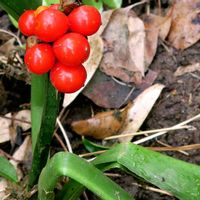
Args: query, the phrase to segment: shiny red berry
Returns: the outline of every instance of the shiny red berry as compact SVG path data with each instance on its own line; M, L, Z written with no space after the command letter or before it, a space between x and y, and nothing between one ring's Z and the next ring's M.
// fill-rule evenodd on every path
M53 49L56 57L59 61L65 65L79 65L84 62L86 61L89 56L90 50L90 46L86 38L80 34L76 33L67 33L57 40L53 45Z
M55 62L55 58L52 47L48 44L36 44L36 45L28 49L25 54L24 60L30 72L37 74L43 74L49 71L53 66Z
M58 10L54 9L46 9L38 14L36 17L35 22L35 35L41 40L47 42L52 42L59 38L61 36L68 30L69 26L68 18L65 14Z
M70 24L70 30L81 34L87 36L91 35L97 32L101 24L101 16L99 12L95 7L86 5L84 5L74 9L68 16Z
M18 24L20 30L25 36L29 36L34 35L35 19L34 10L28 10L26 11L21 15L19 19Z
M83 65L71 66L67 66L60 63L56 63L54 67L51 69L50 74L50 79L53 86L60 92L67 93L71 93L75 92L85 85L84 84L87 76L87 75L86 71Z

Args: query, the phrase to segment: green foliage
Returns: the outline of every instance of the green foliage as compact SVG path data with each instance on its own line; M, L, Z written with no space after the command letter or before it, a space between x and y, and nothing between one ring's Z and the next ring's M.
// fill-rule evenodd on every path
M32 130L32 144L33 154L32 169L30 174L29 185L32 186L37 182L37 179L42 169L45 165L48 159L49 149L53 134L55 126L56 118L58 113L59 105L59 95L51 84L49 80L48 74L40 76L32 74L32 78L31 83L32 84L31 91L31 108Z
M120 144L100 155L92 162L95 166L103 171L112 169L113 168L120 168L120 169L133 174L155 185L160 188L170 192L176 197L182 200L186 200L190 199L195 200L200 200L200 168L199 166L184 162L147 149L140 146L129 143L123 143L125 144ZM63 200L67 200L71 198L70 193L69 188L79 188L79 194L81 194L81 188L80 184L72 179L63 189L60 193L60 196L64 196ZM84 187L82 187L82 191L84 191ZM66 194L66 191L69 192L69 194Z
M55 154L47 164L45 168L43 169L39 178L38 189L39 200L53 200L55 196L54 193L54 188L59 178L63 176L67 176L77 181L86 187L93 192L102 199L107 200L121 199L126 200L134 200L123 189L110 179L104 175L101 171L96 168L90 163L81 158L76 155L69 153L60 152ZM72 185L70 193L71 192L72 196L68 199L74 200L78 199L77 198L76 193L82 190L81 186L76 187L76 183L74 188Z
M200 200L200 168L199 166L184 162L164 155L130 143L125 144L121 144L104 153L96 158L93 163L98 167L98 165L102 167L107 164L109 165L116 162L123 166L128 170L140 177L162 189L166 190L172 193L176 197L182 200L186 200L190 199L195 200Z
M18 180L15 168L14 167L7 159L1 156L0 157L0 177L3 177L11 181L15 182L19 181Z
M42 0L42 5L47 5L48 7L48 5L60 3L60 0Z
M98 151L105 150L109 149L109 147L104 147L106 146L99 145L93 142L92 142L89 140L83 137L82 142L85 148L90 152L94 152Z
M36 0L32 1L26 0L19 0L21 1L15 0L0 0L0 7L6 11L8 13L16 20L18 20L19 17L25 10L30 9L34 9L41 5L42 4L42 0Z
M103 4L102 0L97 0L99 1L93 0L82 0L83 4L90 5L91 5L95 7L99 10L101 10L99 11L103 10Z
M110 8L114 9L119 8L120 8L122 4L122 0L103 0L103 3Z

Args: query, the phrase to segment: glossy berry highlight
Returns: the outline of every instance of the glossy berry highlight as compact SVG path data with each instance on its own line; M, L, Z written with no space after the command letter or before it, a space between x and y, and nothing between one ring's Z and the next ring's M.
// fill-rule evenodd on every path
M79 33L83 35L88 36L93 34L97 32L101 24L101 16L99 12L95 7L86 5L84 5L74 9L68 16L70 25L70 30L73 32Z
M52 47L48 44L36 44L36 45L28 49L25 54L24 60L26 65L30 72L40 75L41 74L47 73L54 65L55 61L55 58Z
M38 14L36 17L35 22L35 35L41 40L45 42L52 42L59 38L61 36L66 33L69 27L68 17L63 13L58 10L54 9L46 9Z
M24 12L20 17L18 21L18 24L19 28L23 35L28 36L34 35L35 21L35 17L34 10L28 10Z
M83 35L76 33L67 33L57 40L53 45L54 54L59 61L60 62L65 65L79 65L86 61L89 56L90 50L90 46L87 40Z
M50 74L50 79L52 84L59 92L68 93L72 93L77 91L82 87L83 87L86 80L87 74L85 69L83 65L71 66L67 66L60 63L56 63L54 67L51 69Z

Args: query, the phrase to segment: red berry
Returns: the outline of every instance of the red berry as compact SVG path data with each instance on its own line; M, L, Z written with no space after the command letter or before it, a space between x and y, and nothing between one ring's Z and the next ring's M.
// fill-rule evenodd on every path
M46 42L50 42L54 41L64 34L68 29L69 27L68 17L63 13L58 10L52 9L46 9L38 14L36 17L35 22L35 35L41 40Z
M82 86L83 88L87 75L87 73L83 65L71 66L67 66L60 63L56 63L54 67L51 69L50 74L50 79L53 86L60 92L67 93L71 93L75 92L81 88Z
M86 61L89 56L90 51L90 47L88 42L86 38L80 34L76 33L69 33L64 35L60 38L54 43L53 48L55 55L58 60L65 65L79 65L85 61Z
M26 36L30 36L34 34L35 19L34 10L28 10L24 12L20 17L18 23L20 31Z
M31 72L37 74L43 74L49 71L53 66L55 62L55 58L52 47L50 45L46 44L36 44L36 45L30 48L26 51L24 59L25 63L30 71Z
M74 9L68 16L70 24L70 30L81 34L87 36L91 35L97 32L101 24L101 16L99 12L95 7L86 5L84 5Z

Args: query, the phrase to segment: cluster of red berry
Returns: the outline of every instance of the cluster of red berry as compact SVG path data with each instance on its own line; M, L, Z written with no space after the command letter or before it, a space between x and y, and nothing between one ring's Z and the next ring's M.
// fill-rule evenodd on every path
M20 31L26 36L36 36L41 42L27 49L25 55L24 60L30 72L37 74L42 74L47 73L50 69L50 79L53 85L59 92L72 93L83 87L87 76L85 68L82 64L86 61L89 56L90 50L90 46L86 37L97 32L101 24L101 16L99 12L95 7L84 5L79 6L73 9L68 15L60 10L60 4L55 4L49 7L45 6L41 6L34 10L27 10L21 15L18 22Z

